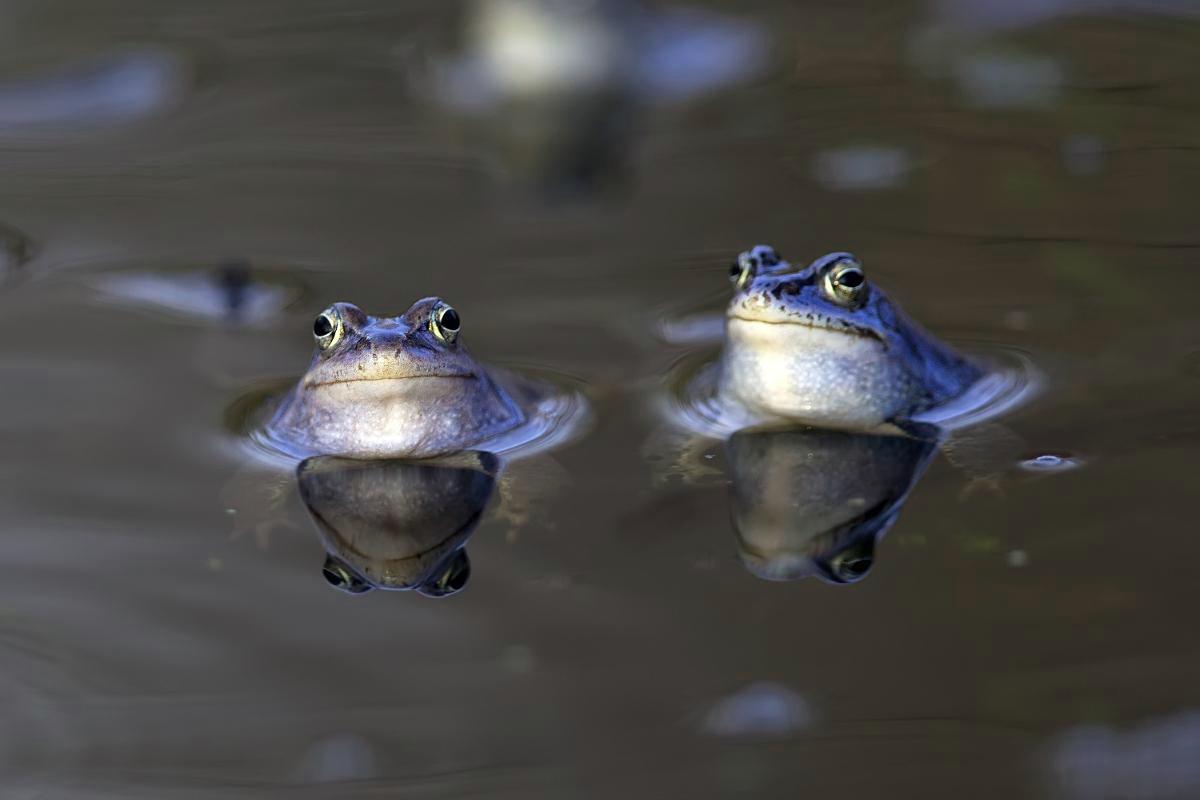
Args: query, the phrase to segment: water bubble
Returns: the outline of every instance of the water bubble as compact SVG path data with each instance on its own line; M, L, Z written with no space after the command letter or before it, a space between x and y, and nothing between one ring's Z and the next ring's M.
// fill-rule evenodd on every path
M1080 466L1082 462L1075 458L1066 455L1044 454L1020 462L1019 466L1026 471L1037 472L1051 472L1066 471Z

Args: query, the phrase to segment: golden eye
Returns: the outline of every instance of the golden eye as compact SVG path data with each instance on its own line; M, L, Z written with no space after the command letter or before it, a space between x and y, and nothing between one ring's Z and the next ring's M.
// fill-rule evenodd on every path
M744 252L739 255L737 260L731 264L729 271L730 280L736 290L740 291L753 280L758 271L759 259L750 252Z
M447 344L455 343L461 329L461 322L459 314L451 306L444 304L439 304L431 315L429 324L429 328L436 338Z
M324 352L330 350L342 339L344 332L344 325L340 314L334 305L319 314L314 322L313 329L314 338L320 350Z
M867 285L865 274L861 266L857 261L850 259L844 259L834 264L824 275L824 286L826 294L835 301L847 305L852 305L861 301L865 296Z

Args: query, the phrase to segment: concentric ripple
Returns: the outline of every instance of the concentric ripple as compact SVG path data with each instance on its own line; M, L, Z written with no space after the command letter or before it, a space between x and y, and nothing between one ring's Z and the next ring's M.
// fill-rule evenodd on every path
M542 369L511 367L503 371L507 383L516 383L529 394L538 398L523 408L525 421L514 428L471 445L470 450L487 452L510 460L525 457L563 445L579 436L590 423L591 413L582 382L572 377ZM225 426L227 431L239 437L259 460L277 463L288 463L315 455L338 455L334 453L315 453L300 444L284 440L273 433L268 424L277 404L295 384L297 378L260 386L235 399L225 412Z
M718 392L719 362L712 351L689 355L678 362L669 373L666 391L660 399L664 416L683 429L702 436L723 439L744 428L786 421L780 418L760 415ZM984 362L990 365L990 370L964 393L946 403L915 415L908 421L935 426L943 432L959 430L1008 413L1027 402L1040 390L1042 379L1028 354L1009 348L995 347L985 354Z

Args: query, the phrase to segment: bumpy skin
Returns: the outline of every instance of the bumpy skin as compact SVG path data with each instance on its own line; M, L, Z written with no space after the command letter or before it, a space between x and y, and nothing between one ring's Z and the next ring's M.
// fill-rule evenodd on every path
M738 258L750 276L734 296L726 313L726 341L721 361L719 387L721 395L759 415L788 418L828 427L867 430L906 418L957 397L983 375L981 369L928 334L893 305L880 289L866 282L853 305L837 301L826 284L826 273L841 263L857 262L850 253L831 253L798 270L780 259L770 247L760 245Z
M399 318L372 317L347 302L333 306L344 325L340 340L326 351L317 350L305 375L279 406L267 427L268 437L298 455L337 455L361 458L397 457L422 458L463 450L519 425L525 417L505 388L472 358L459 339L448 343L436 337L430 328L431 317L443 302L433 297L420 300Z

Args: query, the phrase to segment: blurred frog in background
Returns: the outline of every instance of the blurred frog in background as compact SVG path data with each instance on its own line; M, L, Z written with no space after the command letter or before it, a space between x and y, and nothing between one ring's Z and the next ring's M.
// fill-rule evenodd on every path
M411 83L431 103L470 123L491 144L489 149L512 177L549 189L590 189L622 175L631 136L639 115L649 107L680 103L757 77L767 69L770 51L764 31L750 23L689 9L652 9L632 0L474 0L461 23L457 53L409 65Z

